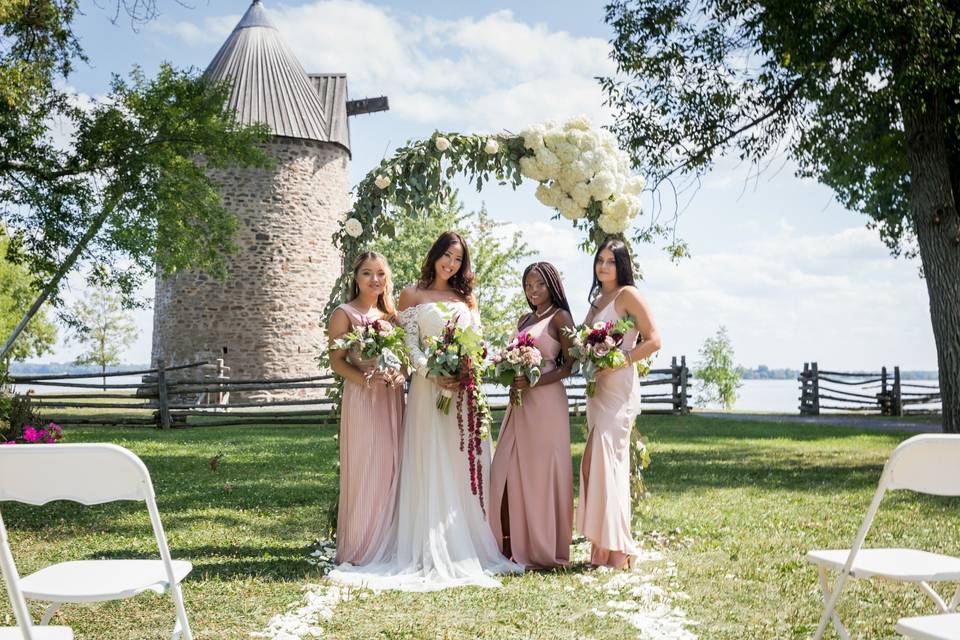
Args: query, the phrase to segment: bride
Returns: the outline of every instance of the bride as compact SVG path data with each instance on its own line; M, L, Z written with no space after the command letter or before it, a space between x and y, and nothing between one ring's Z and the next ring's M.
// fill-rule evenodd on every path
M414 371L404 421L398 499L391 525L371 563L361 566L343 564L329 574L333 581L379 589L399 589L407 591L427 591L467 585L494 587L501 585L492 575L502 573L521 573L523 568L501 556L477 495L471 492L467 453L460 450L456 408L445 416L436 407L436 395L442 389L458 391L457 379L428 377L421 341L425 336L439 335L449 319L479 329L479 314L472 292L473 278L467 245L461 235L449 230L436 239L423 264L418 285L402 290L399 302L400 320L406 332ZM489 478L490 440L484 441L481 459L484 483Z

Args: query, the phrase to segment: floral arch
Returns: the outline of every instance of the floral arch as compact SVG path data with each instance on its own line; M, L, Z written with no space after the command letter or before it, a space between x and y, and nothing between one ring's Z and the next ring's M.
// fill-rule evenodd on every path
M492 180L517 188L525 178L537 181L536 197L543 204L554 209L553 219L565 218L586 235L581 247L589 250L610 236L623 238L627 227L641 212L639 195L644 187L643 177L631 175L629 156L618 148L614 136L607 131L594 128L586 117L577 117L562 123L550 122L530 127L516 134L481 135L437 132L429 138L402 147L365 176L357 187L354 206L333 239L348 264L375 238L395 236L395 213L425 211L450 199L453 189L449 181L459 174L467 177L480 190ZM350 274L345 272L336 281L324 312L324 323L348 293ZM649 229L634 239L650 240Z

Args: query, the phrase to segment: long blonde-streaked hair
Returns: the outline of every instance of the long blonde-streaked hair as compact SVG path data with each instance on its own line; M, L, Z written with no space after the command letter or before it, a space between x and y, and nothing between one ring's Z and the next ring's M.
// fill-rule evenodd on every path
M382 262L385 268L386 274L386 280L383 292L378 297L377 302L377 306L386 316L393 316L396 312L396 307L393 298L393 286L392 271L386 257L376 252L371 251L367 251L358 256L353 265L352 270L353 278L351 288L351 300L356 299L359 295L360 291L357 282L357 274L363 263L369 260L378 260Z

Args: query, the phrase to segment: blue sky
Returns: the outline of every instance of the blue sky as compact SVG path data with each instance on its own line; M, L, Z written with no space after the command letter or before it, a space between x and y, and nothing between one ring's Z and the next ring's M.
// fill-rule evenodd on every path
M649 300L664 338L661 361L682 353L693 359L700 344L722 324L728 326L740 364L800 368L804 361L817 360L832 369L869 368L897 364L910 369L936 369L936 354L929 319L926 286L917 276L917 263L892 259L874 232L865 229L865 217L843 210L826 187L793 176L791 164L749 181L750 168L725 159L707 177L679 220L679 234L688 241L694 258L673 265L656 245L637 248L645 279L640 288ZM599 125L609 121L595 77L612 71L602 2L378 2L355 0L265 1L266 8L308 72L347 72L351 98L388 94L392 111L351 119L354 182L406 139L426 137L434 130L486 131L513 130L544 120L586 113ZM111 25L108 13L87 0L77 30L91 63L72 74L69 84L89 97L104 93L112 73L126 74L135 63L152 72L164 59L177 66L203 69L249 4L244 1L195 0L196 8L183 7L172 0L157 0L163 15L134 32L126 19ZM561 267L576 316L584 314L591 260L576 251L577 233L534 199L532 186L519 189L489 188L479 195L465 186L461 192L469 208L486 204L491 214L523 232L534 251ZM145 363L149 358L152 311L137 313L140 336L124 360ZM72 359L77 347L62 343L48 361Z

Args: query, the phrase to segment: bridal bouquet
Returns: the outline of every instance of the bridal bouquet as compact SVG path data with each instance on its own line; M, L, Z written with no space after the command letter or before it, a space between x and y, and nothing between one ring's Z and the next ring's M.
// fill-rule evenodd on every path
M626 363L626 356L620 349L625 334L636 326L629 316L613 322L596 322L592 326L581 325L571 330L565 330L573 343L568 352L574 362L574 371L579 373L587 380L586 393L589 398L596 393L596 372L602 369L623 367Z
M525 377L531 386L536 385L541 376L540 365L542 361L542 355L536 345L535 339L526 332L522 332L502 350L493 356L492 360L493 376L497 382L508 387L516 377ZM511 403L515 406L522 406L522 392L518 389L511 397Z
M382 370L392 369L398 371L409 365L409 359L408 350L404 342L405 332L402 327L394 326L389 321L379 320L366 321L352 331L333 341L332 348L338 350L355 350L363 360L376 359L378 368Z
M489 427L492 421L492 415L481 385L487 354L486 342L471 327L459 327L455 316L445 324L444 330L440 335L427 337L424 341L424 349L427 355L427 375L441 377L453 377L459 379L459 389L457 393L457 420L460 436L460 451L467 451L472 493L478 496L483 510L482 468L480 462L482 440L489 437ZM443 388L438 395L436 405L439 411L448 416L454 392ZM467 401L466 422L464 426L463 398Z

